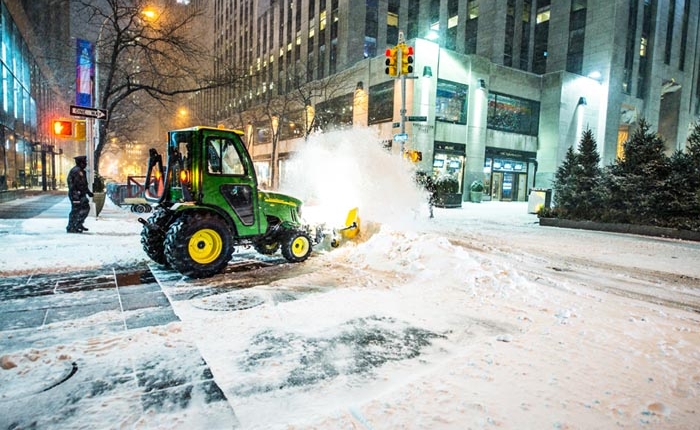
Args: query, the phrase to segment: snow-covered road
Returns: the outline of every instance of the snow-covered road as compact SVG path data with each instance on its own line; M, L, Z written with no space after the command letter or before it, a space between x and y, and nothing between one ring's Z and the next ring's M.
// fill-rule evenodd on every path
M271 281L263 276L259 285L203 299L173 301L174 310L183 321L187 335L195 340L244 428L369 428L373 429L552 428L609 428L616 427L693 428L697 419L700 389L700 318L697 313L697 267L690 262L700 260L700 245L693 243L661 239L539 227L521 203L486 203L455 210L438 210L436 220L416 219L413 230L371 229L360 240L305 262L303 271ZM165 293L194 287L186 280L162 282ZM252 301L255 305L230 314L210 310ZM207 281L209 287L224 288L230 281L224 275Z
M203 280L191 280L151 263L154 297L166 296L158 305L177 316L156 327L130 328L124 312L100 312L81 319L41 324L41 332L25 338L10 329L0 339L0 362L7 363L0 376L18 385L52 358L82 364L72 380L88 381L92 375L110 381L112 362L130 362L133 369L170 369L169 383L179 383L179 376L193 373L186 363L198 363L204 393L217 402L173 402L143 402L139 377L128 379L133 389L120 397L72 398L72 414L54 427L160 428L327 429L600 429L617 428L698 429L700 409L700 243L649 237L541 227L524 203L488 202L438 210L430 220L403 160L385 152L365 130L322 135L319 143L307 142L312 157L300 157L296 188L285 190L307 202L305 215L313 215L314 204L324 202L340 212L359 206L363 229L359 239L327 252L318 248L305 263L291 265L276 257L254 257L248 249L239 252L225 273ZM0 274L28 280L48 271L86 270L112 265L144 265L147 259L138 240L141 229L135 215L108 204L99 219L88 219L89 234L66 235L67 198L61 210L27 220L1 220ZM36 410L31 397L24 397L21 404L0 400L0 406L31 423L32 413L60 417L61 411ZM117 334L104 328L103 320L115 320L128 328ZM179 350L192 359L177 363ZM163 385L157 377L147 387Z

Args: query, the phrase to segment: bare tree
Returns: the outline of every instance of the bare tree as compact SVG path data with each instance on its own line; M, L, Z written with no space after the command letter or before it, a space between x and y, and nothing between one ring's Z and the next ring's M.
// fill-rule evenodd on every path
M273 189L279 185L279 177L277 169L279 158L279 144L280 140L298 137L307 140L311 133L322 128L322 121L318 120L324 116L315 114L315 106L325 104L352 91L347 79L339 75L334 75L326 79L312 80L313 70L306 66L297 64L295 68L287 68L280 82L284 87L279 89L277 96L273 91L266 92L262 103L256 107L257 117L264 120L269 125L271 146L270 157L270 184ZM290 124L294 124L294 135L290 130Z
M95 33L93 38L96 42L96 66L99 71L97 107L104 109L109 113L107 119L100 122L100 139L96 144L94 156L94 172L99 173L99 162L109 131L117 125L121 128L128 129L127 123L133 119L134 107L143 104L146 98L166 107L179 95L225 86L235 86L242 82L246 74L244 70L226 69L214 77L210 71L211 67L201 65L213 64L210 47L200 45L194 32L203 11L191 7L169 7L159 11L152 8L147 0L76 0L79 4L78 11Z
M322 128L319 119L323 117L315 114L315 106L319 104L323 104L349 93L353 90L352 84L343 74L336 74L324 79L313 80L307 81L315 69L311 65L303 66L298 65L288 76L288 81L292 87L288 97L293 105L303 108L303 134L304 140L307 140L310 134L314 131Z

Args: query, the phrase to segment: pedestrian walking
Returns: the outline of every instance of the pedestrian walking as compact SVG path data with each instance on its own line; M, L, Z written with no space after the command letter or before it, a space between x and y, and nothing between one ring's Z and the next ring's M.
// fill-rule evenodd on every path
M432 176L425 172L420 171L416 173L415 180L417 184L427 192L428 196L427 200L429 209L429 217L432 218L434 217L433 208L437 201L437 188Z
M67 178L68 190L68 195L71 202L71 211L69 215L69 221L66 229L68 233L81 233L89 230L84 226L84 222L88 215L90 209L88 196L93 198L93 193L89 190L85 169L87 165L87 156L78 156L74 158L76 164L70 171Z

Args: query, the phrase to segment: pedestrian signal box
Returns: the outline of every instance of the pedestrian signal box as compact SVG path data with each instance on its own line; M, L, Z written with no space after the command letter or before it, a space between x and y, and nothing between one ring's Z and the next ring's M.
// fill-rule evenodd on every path
M74 136L76 140L84 140L86 137L86 121L84 120L76 120L74 123Z
M68 138L73 137L73 122L70 120L52 120L52 131L54 136Z
M407 150L405 154L405 157L412 162L416 163L420 161L422 161L422 153L421 151L411 150Z

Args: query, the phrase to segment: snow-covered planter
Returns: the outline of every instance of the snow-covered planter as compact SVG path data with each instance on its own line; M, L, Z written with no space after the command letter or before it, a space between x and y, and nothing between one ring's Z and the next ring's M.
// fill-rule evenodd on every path
M481 203L483 195L484 187L483 181L476 180L471 183L470 188L470 201L474 203Z
M437 193L436 206L441 207L450 208L461 207L462 200L462 196L459 190L459 183L456 177L452 175L441 175L435 181Z

